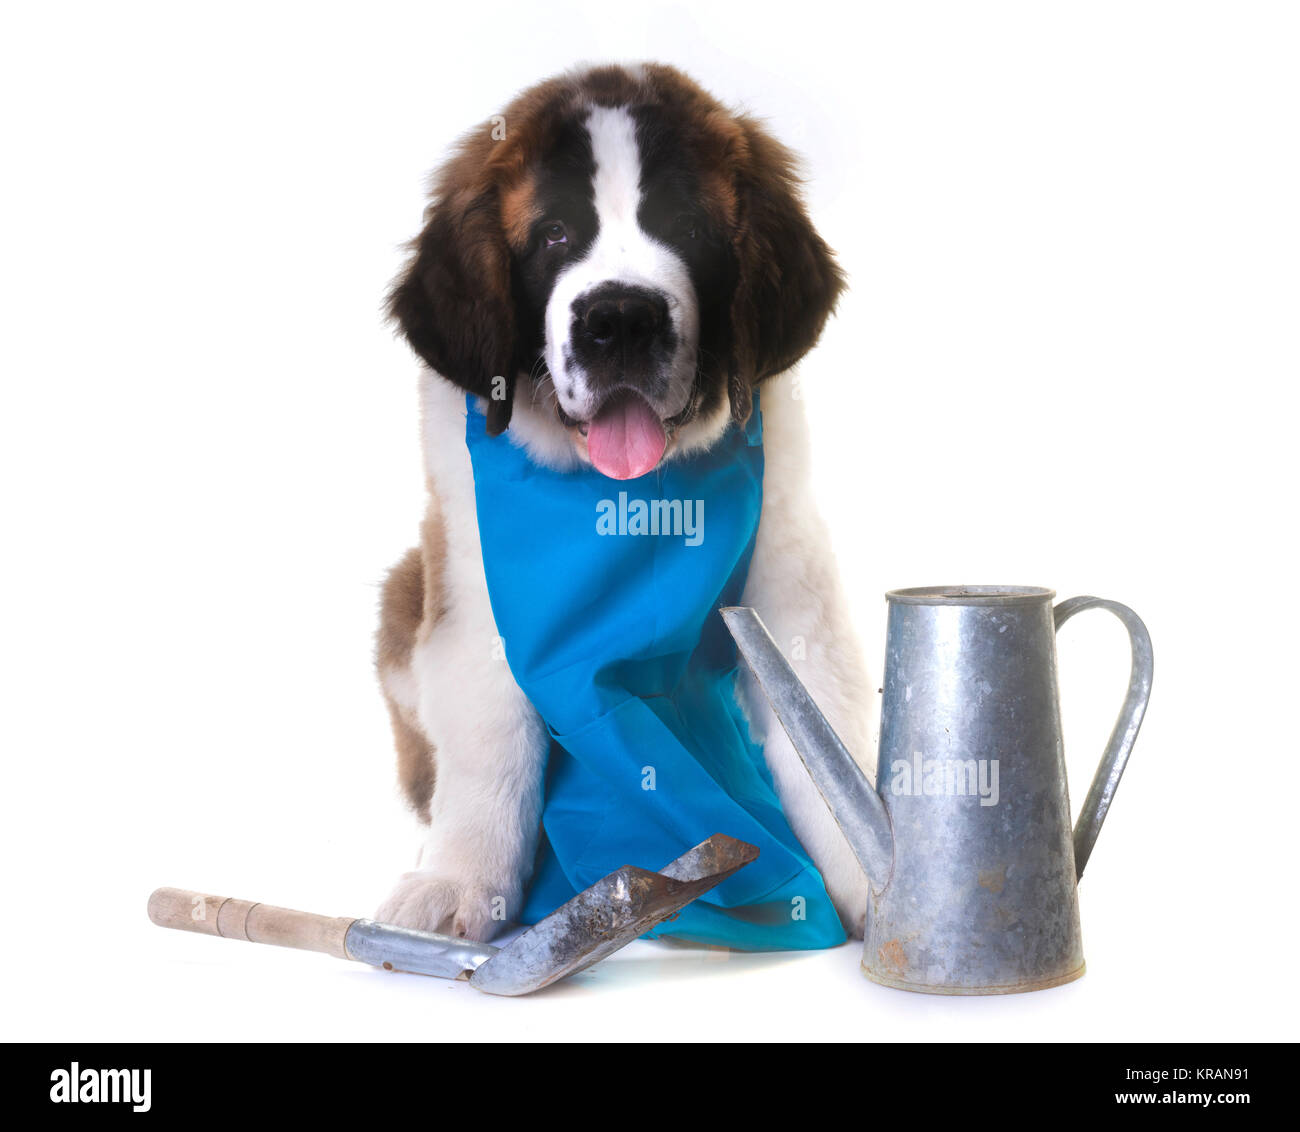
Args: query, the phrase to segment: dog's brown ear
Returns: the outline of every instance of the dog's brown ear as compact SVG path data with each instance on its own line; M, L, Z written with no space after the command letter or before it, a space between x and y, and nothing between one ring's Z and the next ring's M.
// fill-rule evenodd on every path
M388 295L388 312L417 354L439 374L488 401L487 431L494 436L509 425L517 370L515 313L511 287L511 260L502 224L496 186L485 179L481 157L467 144L440 175L424 229L414 243L412 258Z
M801 199L794 155L750 118L737 119L743 133L737 180L737 225L733 243L739 273L731 310L732 352L729 388L733 417L743 424L752 410L752 389L763 379L782 372L799 360L816 342L844 286L844 276L828 246L812 226Z

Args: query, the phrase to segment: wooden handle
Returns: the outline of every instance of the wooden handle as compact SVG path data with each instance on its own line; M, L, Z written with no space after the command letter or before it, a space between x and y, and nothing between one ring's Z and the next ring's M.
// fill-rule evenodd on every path
M173 888L158 888L149 897L148 912L150 920L158 926L252 942L321 952L345 959L349 959L345 944L346 934L356 919L343 917L329 917L253 902Z

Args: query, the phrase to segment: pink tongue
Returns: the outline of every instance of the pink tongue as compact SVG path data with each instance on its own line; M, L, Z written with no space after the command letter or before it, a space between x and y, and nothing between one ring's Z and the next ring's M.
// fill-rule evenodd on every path
M646 402L634 393L617 396L603 407L599 415L590 422L587 437L588 451L592 464L607 477L618 480L637 478L652 470L660 462L666 447L666 435L661 422Z

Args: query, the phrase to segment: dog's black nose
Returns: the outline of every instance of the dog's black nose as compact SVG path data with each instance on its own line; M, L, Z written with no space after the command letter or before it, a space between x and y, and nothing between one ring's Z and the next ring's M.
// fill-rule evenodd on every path
M663 297L650 291L638 289L601 290L576 302L574 312L578 331L587 346L598 352L624 356L646 353L663 332L668 322L667 304Z

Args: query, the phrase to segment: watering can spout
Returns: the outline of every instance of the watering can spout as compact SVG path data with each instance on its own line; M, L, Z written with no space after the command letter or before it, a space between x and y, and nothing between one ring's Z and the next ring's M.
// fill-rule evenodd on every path
M889 814L882 800L805 689L755 611L747 607L725 607L720 612L741 653L849 843L875 890L880 891L888 885L893 869L894 847Z

